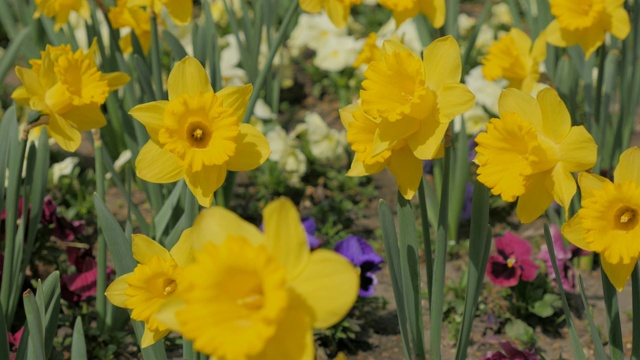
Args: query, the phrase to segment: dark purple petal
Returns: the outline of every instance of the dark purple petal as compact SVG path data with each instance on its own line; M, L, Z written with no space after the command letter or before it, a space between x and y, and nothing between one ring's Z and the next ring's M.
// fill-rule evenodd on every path
M381 271L380 263L375 262L371 261L364 261L360 266L360 287L359 296L364 297L368 297L372 296L375 292L375 285L378 283L375 273Z
M43 207L41 221L44 225L54 224L57 217L57 206L53 200L51 196L47 196L44 198Z
M521 269L517 266L508 266L507 262L499 255L494 254L489 257L486 272L487 277L496 285L504 287L511 287L518 284L521 273Z
M495 351L497 352L488 352L482 357L478 359L480 360L509 360L506 355L499 351Z
M509 342L504 342L500 344L500 345L505 352L508 360L538 360L538 356L534 351L520 350L515 347Z

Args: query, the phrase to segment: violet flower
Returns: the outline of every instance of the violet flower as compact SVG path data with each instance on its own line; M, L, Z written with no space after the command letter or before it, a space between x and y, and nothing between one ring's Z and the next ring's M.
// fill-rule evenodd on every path
M487 353L481 358L478 360L538 360L538 355L534 352L536 351L520 350L515 347L509 342L504 342L499 344L505 353L498 351L492 353L490 352Z
M307 241L310 249L313 250L317 248L321 245L321 240L315 236L316 230L317 228L315 220L312 217L302 218L302 223L306 233L307 237Z
M375 292L375 287L377 280L375 274L381 270L380 264L384 261L382 257L374 251L364 238L350 235L335 245L334 250L348 259L351 263L360 268L360 287L359 296L366 297L372 296Z
M567 248L564 243L559 228L555 225L551 225L550 229L557 264L564 290L574 291L576 288L575 275L575 271L571 261L574 257L585 255L587 252L573 245ZM556 277L553 268L550 255L547 246L543 245L537 258L543 261L546 266L548 275L551 280L556 281Z
M486 273L489 279L496 285L504 287L511 287L517 285L520 280L527 281L533 281L536 277L536 271L540 267L531 260L531 245L525 240L507 231L502 237L497 237L495 240L496 249L498 254L494 254L489 257L487 267Z

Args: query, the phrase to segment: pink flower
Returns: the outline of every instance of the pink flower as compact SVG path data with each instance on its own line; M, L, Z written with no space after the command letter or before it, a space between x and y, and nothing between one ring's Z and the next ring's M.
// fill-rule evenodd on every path
M520 280L527 281L533 281L536 277L536 271L540 267L531 260L531 245L525 240L510 232L506 232L503 237L496 237L495 242L497 253L489 256L486 273L489 279L496 285L504 287L511 287L517 285Z

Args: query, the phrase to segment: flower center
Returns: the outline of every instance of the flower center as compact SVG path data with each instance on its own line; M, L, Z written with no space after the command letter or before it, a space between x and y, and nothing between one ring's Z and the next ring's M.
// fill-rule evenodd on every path
M507 259L507 264L508 268L512 268L516 262L516 259L513 257L509 257L511 258Z
M570 30L576 30L588 28L596 22L605 11L604 0L584 0L580 1L568 0L552 0L550 3L552 13L557 19L561 27Z
M211 133L208 128L205 124L199 121L193 121L187 128L187 136L186 138L190 146L201 149L206 148L211 138Z
M614 216L614 223L616 228L624 231L628 231L634 229L638 224L638 211L635 209L625 205L617 209Z
M170 295L176 290L177 286L176 281L170 278L165 278L167 279L164 279L165 286L164 287L163 295L167 296Z

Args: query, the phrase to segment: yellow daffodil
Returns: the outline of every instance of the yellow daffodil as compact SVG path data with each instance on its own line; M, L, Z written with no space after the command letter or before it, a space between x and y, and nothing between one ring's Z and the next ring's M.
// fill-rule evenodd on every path
M118 29L129 28L135 35L140 43L142 50L146 53L150 49L151 41L151 25L149 15L142 7L130 5L128 0L117 0L116 7L110 7L108 15L109 20L114 29ZM119 43L121 49L123 53L129 53L132 51L131 32L120 38Z
M34 20L42 15L49 17L54 17L54 30L58 31L63 25L67 23L70 13L75 12L89 22L91 18L90 13L90 8L88 0L35 0L36 10L33 15Z
M330 250L320 249L310 252L298 211L291 201L283 198L274 201L266 206L263 213L264 232L223 207L214 207L203 211L196 220L189 234L196 260L179 272L176 296L164 304L157 318L193 342L194 349L218 359L293 360L314 358L313 328L324 329L340 321L354 305L359 289L359 271L345 258Z
M610 33L622 41L630 31L630 22L628 13L624 8L624 0L584 0L580 1L570 0L549 0L551 11L555 18L546 28L547 40L550 44L560 47L566 47L578 44L584 50L587 59L603 43L606 33Z
M353 67L356 68L362 65L368 64L372 61L377 60L381 60L382 56L380 49L376 43L377 39L377 34L373 32L368 35L365 41L363 48L357 57L355 63L354 61Z
M339 28L343 28L346 26L352 6L361 4L363 0L299 0L300 7L306 12L311 13L319 13L324 9L333 24Z
M34 59L30 61L31 68L16 67L15 72L24 85L13 91L12 98L19 103L48 116L46 124L49 133L65 151L73 152L79 147L81 140L80 132L106 125L106 121L100 107L106 100L110 92L127 83L130 79L128 75L122 72L102 73L98 68L95 61L95 42L86 54L81 50L73 52L70 45L50 46L49 44L41 54L41 59Z
M163 7L166 8L167 11L172 20L178 25L187 25L190 21L192 17L193 7L193 1L177 0L128 0L128 7L143 7L147 9L152 10L159 15Z
M201 206L208 207L212 204L213 194L224 182L227 170L236 171L247 171L256 168L268 158L270 152L268 143L264 135L251 125L242 123L246 108L252 89L251 85L226 87L215 94L204 69L196 58L186 57L175 65L168 78L168 101L163 100L139 105L130 110L130 115L144 124L151 138L142 148L136 160L136 171L138 176L144 180L156 183L171 183L184 177L189 188L196 197Z
M604 271L611 282L619 291L623 289L640 257L640 195L640 148L632 147L622 153L614 173L614 182L598 175L582 172L578 178L582 196L581 203L581 208L576 215L563 225L562 233L570 242L583 249L599 253Z
M576 190L575 181L571 173L589 169L596 163L597 147L593 139L583 126L571 126L570 114L555 90L548 88L538 92L537 99L517 89L508 89L503 91L499 99L499 118L493 118L487 126L487 131L479 134L476 139L477 144L475 161L478 165L478 180L489 188L494 195L500 195L504 201L512 202L519 198L516 211L518 218L525 223L531 222L541 215L554 200L567 209Z
M161 307L175 295L176 290L179 286L177 280L181 269L192 260L191 246L188 228L182 235L174 247L169 251L153 240L141 234L132 235L132 244L133 256L139 263L132 272L120 276L114 280L106 290L106 296L113 305L132 310L131 318L145 323L145 328L141 343L143 348L153 344L168 334L170 330L167 326L156 318L156 314Z
M393 12L393 18L395 19L397 26L406 20L414 17L421 13L429 19L433 27L437 29L441 28L444 25L446 13L446 9L445 0L378 0L379 4Z
M347 107L341 111L341 119L347 131L347 138L355 154L348 176L371 175L388 167L396 179L400 191L405 198L411 199L417 190L422 176L422 161L443 156L443 140L447 127L454 117L470 109L474 103L474 96L464 85L459 83L461 75L461 62L458 43L449 35L435 41L423 51L423 59L396 40L385 40L382 49L382 58L371 62L364 74L360 104Z
M543 32L538 37L532 47L532 42L528 35L521 30L513 27L507 34L496 40L488 50L487 56L482 60L483 66L482 70L483 74L487 80L492 81L502 78L506 79L509 83L508 87L516 88L530 94L540 76L539 66L546 56L546 39Z

